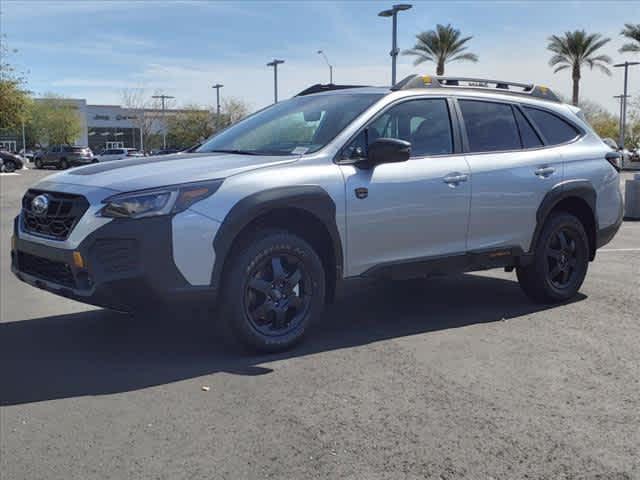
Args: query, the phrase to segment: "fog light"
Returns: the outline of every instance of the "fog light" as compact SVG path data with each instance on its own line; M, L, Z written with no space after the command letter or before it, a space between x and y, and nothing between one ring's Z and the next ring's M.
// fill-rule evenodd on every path
M73 261L75 266L80 269L85 268L85 263L83 258L80 252L74 250L73 255Z

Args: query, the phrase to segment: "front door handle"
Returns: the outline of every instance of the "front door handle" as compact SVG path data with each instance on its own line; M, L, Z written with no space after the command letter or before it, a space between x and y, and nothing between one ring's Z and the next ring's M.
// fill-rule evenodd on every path
M457 173L453 173L449 174L443 178L443 181L451 186L457 186L459 183L464 182L468 180L468 175L466 174L462 174L455 172Z
M536 176L544 178L551 176L555 171L556 170L552 167L543 167L536 169L535 172L534 172Z

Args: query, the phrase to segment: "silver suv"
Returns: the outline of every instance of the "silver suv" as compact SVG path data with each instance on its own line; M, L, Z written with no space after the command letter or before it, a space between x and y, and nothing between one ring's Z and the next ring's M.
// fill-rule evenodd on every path
M284 350L299 340L346 280L365 277L407 278L496 268L515 269L522 288L533 301L548 303L563 302L575 295L598 248L610 241L621 224L622 207L616 154L599 139L576 108L561 103L550 90L538 86L477 79L412 76L390 88L314 86L293 98L260 111L209 139L195 153L135 159L83 167L48 177L24 194L22 213L16 218L11 260L14 272L20 279L42 289L79 301L130 312L161 299L216 300L223 317L244 344L263 351Z

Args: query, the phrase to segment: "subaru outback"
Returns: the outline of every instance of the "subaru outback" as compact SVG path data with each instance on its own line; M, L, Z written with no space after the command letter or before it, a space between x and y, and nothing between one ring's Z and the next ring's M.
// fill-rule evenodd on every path
M364 278L401 279L496 268L514 269L524 292L535 302L558 303L575 297L598 248L610 241L623 221L617 157L593 131L577 108L561 103L549 88L503 81L415 75L390 88L315 85L288 100L265 108L210 138L193 153L134 159L87 166L50 176L26 192L20 214L15 218L11 268L19 279L37 287L75 300L122 311L134 311L158 299L214 302L242 344L267 352L288 348L300 340L346 280Z

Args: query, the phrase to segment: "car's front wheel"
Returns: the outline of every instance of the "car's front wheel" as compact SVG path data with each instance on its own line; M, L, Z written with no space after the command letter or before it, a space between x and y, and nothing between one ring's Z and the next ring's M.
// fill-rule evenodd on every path
M273 352L288 349L301 340L311 324L323 312L325 296L325 273L320 258L311 246L302 238L284 231L264 231L257 235L230 258L223 282L222 309L237 339L247 347L264 352Z
M16 170L16 166L15 162L11 160L7 160L6 162L5 160L3 167L3 171L7 173L11 173L15 171Z
M69 168L69 164L67 160L65 159L61 159L59 163L58 168L62 170L65 170Z
M43 163L41 159L40 158L36 158L34 162L36 170L37 169L42 169L43 167Z
M589 258L589 241L584 227L578 218L565 212L559 212L551 215L545 224L540 235L534 251L534 261L529 265L517 268L517 277L524 292L536 302L548 304L566 301L574 297L580 288L587 273Z

